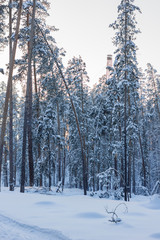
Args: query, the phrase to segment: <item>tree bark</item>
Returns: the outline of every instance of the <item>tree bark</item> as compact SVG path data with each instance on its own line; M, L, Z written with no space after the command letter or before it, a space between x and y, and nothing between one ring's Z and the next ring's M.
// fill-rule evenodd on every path
M7 144L5 141L4 159L3 168L3 175L4 187L8 187L8 173L7 158L8 152L7 148Z
M48 136L48 172L49 172L48 176L49 190L50 192L51 190L51 156L50 141L50 133Z
M28 99L28 108L27 115L28 113L27 120L28 140L28 149L29 167L29 183L31 187L34 185L34 170L33 157L33 153L32 148L33 150L32 141L32 65L31 67L32 59L32 55L34 32L34 28L35 10L36 6L33 5L32 21L31 26L30 40L28 43L28 73L27 84L29 88ZM29 13L28 15L28 21L29 19ZM33 30L32 28L33 26Z
M133 189L133 193L136 194L136 186L135 173L135 143L134 141L134 146L133 159L133 174L132 179L133 179L132 183Z
M14 187L13 164L13 100L12 93L12 79L11 82L10 99L10 108L9 115L10 119L9 128L9 160L10 164L9 173L10 174L9 179L9 185L10 191L14 191ZM9 3L9 63L11 63L12 55L12 38L11 40L12 32L12 7L11 9L12 0L10 0Z
M127 128L126 124L127 120L127 110L126 112L127 108L127 87L125 83L124 96L124 162L125 174L124 172L125 177L123 178L125 178L124 193L124 200L127 201L128 199L127 194L128 196L127 189L127 132L126 128ZM126 69L127 63L127 51L126 47L127 41L127 13L125 10L125 67ZM125 80L127 80L127 71L125 70ZM126 2L125 3L126 5Z
M34 29L35 14L36 6L36 0L34 0L33 4L32 17L31 27L30 36L29 50L28 59L28 64L27 83L26 97L25 104L24 120L23 131L23 141L22 156L21 175L21 183L20 192L24 193L25 179L25 172L26 152L26 144L27 130L28 132L28 142L29 162L29 168L30 182L30 186L33 186L34 182L34 168L33 164L32 145L32 126L31 128L32 122L32 69L31 65L32 59L32 51L33 47Z
M35 57L34 60L33 66L34 76L34 85L35 89L36 101L36 107L37 105L36 110L36 115L37 121L38 121L40 114L39 99L38 91L37 82L36 70L36 66ZM41 145L39 140L38 142L37 150L38 152L38 159L42 158L41 157ZM40 172L40 178L38 182L37 180L37 185L42 186L42 172Z
M61 155L60 142L60 138L59 140L60 134L60 121L59 108L59 104L57 101L57 119L58 133L58 181L61 181Z
M65 178L65 173L66 159L66 147L64 143L63 155L62 168L62 192L64 188ZM66 131L65 126L64 129L64 135L63 136L65 140Z
M146 187L146 172L145 163L143 151L142 143L140 133L139 134L139 140L141 153L142 161L143 175L143 186Z

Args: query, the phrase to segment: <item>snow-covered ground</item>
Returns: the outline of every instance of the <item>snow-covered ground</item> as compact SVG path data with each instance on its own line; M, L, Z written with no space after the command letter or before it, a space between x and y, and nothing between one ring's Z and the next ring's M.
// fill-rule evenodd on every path
M19 193L19 189L13 192L9 192L8 189L3 189L0 193L0 240L81 240L145 240L160 239L160 198L157 194L151 197L134 196L131 201L126 203L128 209L128 213L124 212L125 208L125 205L120 205L117 210L118 217L122 220L121 222L116 224L109 221L111 219L111 215L106 213L105 208L111 211L119 204L124 202L107 199L101 199L97 197L83 196L83 192L79 190L65 189L63 194L56 194L54 189L52 194L47 195L38 193L34 193L31 191L23 194Z

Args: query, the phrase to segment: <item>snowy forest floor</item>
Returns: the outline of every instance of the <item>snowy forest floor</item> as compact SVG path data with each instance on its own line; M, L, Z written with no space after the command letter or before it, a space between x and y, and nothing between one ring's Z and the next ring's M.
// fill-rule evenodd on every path
M150 197L138 196L133 196L130 202L125 203L128 209L128 213L124 212L124 204L118 207L116 212L122 221L118 224L108 221L111 219L111 215L106 213L105 208L107 207L109 211L113 211L116 206L125 201L119 201L107 199L101 199L97 197L83 196L83 191L75 189L64 189L64 193L56 193L55 189L49 194L41 194L31 190L23 194L19 192L18 187L14 192L10 192L4 187L0 193L0 240L107 240L145 240L160 239L160 196L156 195Z

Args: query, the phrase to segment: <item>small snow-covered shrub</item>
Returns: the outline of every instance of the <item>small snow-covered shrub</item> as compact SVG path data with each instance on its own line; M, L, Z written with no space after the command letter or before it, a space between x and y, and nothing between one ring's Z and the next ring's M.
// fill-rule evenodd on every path
M120 200L124 197L124 193L123 188L118 188L118 189L114 191L114 197L116 200Z
M102 188L104 190L100 192L99 195L100 198L110 198L110 197L114 199L118 200L122 199L123 195L123 188L120 187L120 175L117 170L114 169L114 168L110 168L103 172L98 174L97 176L99 179L99 184Z
M62 186L62 182L60 180L57 185L56 193L62 193L63 191Z
M110 196L108 192L100 192L99 197L100 198L109 198Z
M90 195L92 198L94 196L94 192L91 192Z
M123 188L119 188L115 190L101 191L100 190L98 194L99 198L109 198L117 200L122 200L124 196L123 195Z

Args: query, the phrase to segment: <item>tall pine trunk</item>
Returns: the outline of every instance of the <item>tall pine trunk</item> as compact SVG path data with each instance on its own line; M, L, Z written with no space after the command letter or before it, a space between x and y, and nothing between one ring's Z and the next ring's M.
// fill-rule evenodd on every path
M48 188L49 186L49 191L51 191L51 181L52 177L51 176L51 155L50 140L50 133L48 136L48 181L49 185Z
M36 101L36 115L37 121L38 121L40 114L39 98L38 91L37 80L36 69L36 65L35 56L34 58L33 68L34 72L34 85L35 89ZM38 142L37 150L38 154L38 159L42 158L41 157L41 145L39 140ZM40 169L40 178L38 182L37 180L37 185L40 186L42 186L42 172Z
M34 171L33 162L32 143L32 65L31 67L32 57L33 42L34 36L34 26L35 16L36 4L36 0L34 0L33 4L32 17L31 25L30 38L29 46L28 63L27 83L26 97L25 104L24 120L23 131L23 139L22 156L21 175L21 183L20 192L24 193L25 181L25 174L26 154L26 148L27 132L28 130L28 143L29 163L29 172L30 182L30 186L33 186L34 182Z
M32 55L34 32L32 29L32 25L31 27L31 31L33 31L30 36L30 40L28 44L28 73L27 84L29 88L28 99L28 109L27 114L28 114L27 118L27 122L28 138L28 150L29 168L29 182L30 186L33 186L34 184L34 168L33 161L33 157L32 134L32 65L31 67L32 59ZM35 9L33 9L33 11L34 17L32 14L33 22L33 26L34 24L35 12ZM28 15L28 22L29 20L29 13ZM34 6L32 7L34 8ZM34 30L34 26L33 27Z
M136 193L136 185L135 172L135 151L136 153L135 146L135 140L134 142L134 146L133 159L133 168L132 166L133 170L132 173L133 171L132 182L132 188L133 186L132 190L135 195Z
M125 83L124 96L124 166L125 170L124 175L124 182L125 180L124 187L124 199L126 202L128 198L127 194L128 196L127 189L127 125L126 127L127 121L127 87ZM125 68L127 65L127 46L126 48L127 40L127 13L125 10ZM127 79L127 72L125 69L125 82ZM126 2L125 3L126 5Z
M9 128L9 160L10 164L9 173L9 187L10 191L14 191L14 184L13 167L13 99L12 95L13 90L12 81L11 82L10 99L10 108L9 115L10 119ZM9 36L9 62L10 64L11 63L12 55L12 38L11 40L12 32L12 7L11 9L12 0L10 0L9 3Z
M61 153L60 138L60 119L59 108L59 104L57 101L57 119L58 133L58 181L61 181Z
M62 190L63 192L65 181L65 173L66 159L66 147L64 143L63 155L62 168ZM64 135L63 136L65 140L66 137L66 130L64 126Z
M8 168L7 164L8 166L7 161L8 151L7 147L7 143L5 141L4 148L5 148L4 151L4 156L3 171L3 175L4 187L8 187Z

